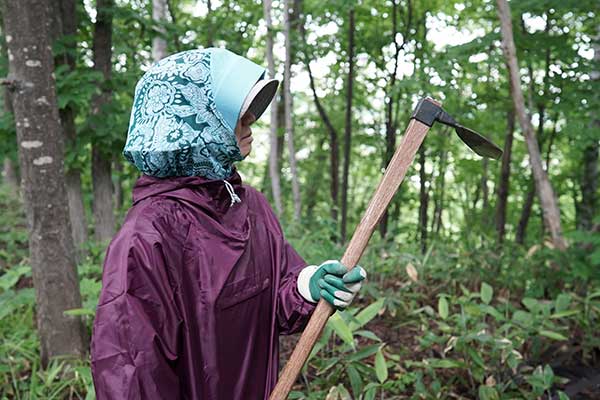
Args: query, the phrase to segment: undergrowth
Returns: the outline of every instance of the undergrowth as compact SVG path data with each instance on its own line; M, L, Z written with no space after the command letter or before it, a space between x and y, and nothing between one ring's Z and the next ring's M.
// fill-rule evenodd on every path
M434 241L423 256L416 246L380 240L376 234L360 263L369 271L369 281L353 307L331 318L291 394L291 399L447 399L451 398L508 399L567 398L568 384L577 379L577 368L600 369L600 262L600 235L573 233L568 252L558 252L546 245L537 245L528 249L506 244L500 248L493 247L493 237L480 242L491 244L487 247ZM19 202L14 195L0 187L0 202L4 223L0 229L0 399L94 399L93 386L88 361L53 360L46 369L40 367L38 339L35 328L35 297L27 253L27 235L24 216ZM101 286L102 247L89 244L87 258L78 266L83 303L82 309L67 311L84 318L90 334L95 307ZM297 227L288 232L289 239L309 263L341 256L343 249L322 238L331 236L329 224L323 223L306 232ZM584 389L574 397L588 398Z

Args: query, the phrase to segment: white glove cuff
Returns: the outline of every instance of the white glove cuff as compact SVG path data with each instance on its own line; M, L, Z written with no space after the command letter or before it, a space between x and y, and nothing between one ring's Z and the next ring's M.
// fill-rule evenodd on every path
M320 266L313 265L309 265L301 270L298 276L297 283L297 287L299 292L303 298L310 302L315 303L318 301L313 299L310 293L309 285L311 277L317 270Z

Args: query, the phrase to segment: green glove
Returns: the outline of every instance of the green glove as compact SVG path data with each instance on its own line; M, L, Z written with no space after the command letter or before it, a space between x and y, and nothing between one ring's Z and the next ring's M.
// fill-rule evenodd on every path
M355 296L362 286L362 282L366 279L367 275L366 271L360 266L356 266L349 271L337 260L329 260L318 266L311 265L303 269L298 276L298 289L303 298L311 302L317 302L321 297L338 309L344 309L351 303Z

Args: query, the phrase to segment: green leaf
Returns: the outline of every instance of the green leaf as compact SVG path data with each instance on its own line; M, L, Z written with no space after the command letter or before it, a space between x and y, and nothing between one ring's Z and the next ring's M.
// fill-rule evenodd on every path
M551 319L558 319L567 317L578 314L581 312L578 310L566 310L564 311L558 312L551 315L550 318Z
M463 368L465 363L450 359L429 359L428 361L433 368L447 369L456 368Z
M351 385L355 400L356 399L360 398L363 388L363 383L360 374L354 366L350 364L346 369L346 372Z
M472 360L476 363L475 364L479 366L480 368L485 369L485 362L475 349L471 347L467 348L467 352Z
M365 392L365 394L363 398L365 400L374 400L376 395L377 388L374 387L369 389Z
M446 319L448 317L449 313L449 308L448 303L445 297L443 297L443 296L439 298L438 303L438 312L439 314L442 319Z
M353 331L365 325L375 317L380 311L384 306L385 298L382 298L366 307L356 315L352 321L349 324L350 329Z
M547 330L542 330L538 333L541 335L555 340L568 340L568 338L561 334L553 331Z
M493 387L488 386L484 385L480 385L479 387L478 394L478 398L481 400L499 400L500 398L498 393L496 389Z
M562 293L557 296L555 303L555 310L558 314L559 313L567 310L571 302L571 298L570 294Z
M492 316L498 321L502 321L505 319L503 315L499 312L492 306L488 305L481 305L481 309L487 314Z
M492 286L491 286L485 282L482 282L481 286L480 291L481 300L486 304L488 304L491 302L493 295L493 290Z
M353 347L355 346L353 338L353 334L351 330L344 320L343 320L338 312L337 312L329 319L328 323L333 329L336 334L346 343Z
M536 299L528 298L524 298L522 301L522 302L528 310L532 312L536 312L539 307L538 308L539 304L538 301Z
M6 291L14 287L21 277L26 276L31 276L31 266L17 266L19 267L14 267L4 270L4 273L0 277L0 288Z
M552 387L552 384L554 380L554 374L552 369L549 365L545 365L543 372L543 378L545 386L548 388Z
M563 391L558 391L558 394L559 400L569 400L568 394L567 396Z
M323 366L317 370L317 375L321 375L328 370L335 366L339 363L339 357L334 357L326 361Z
M340 399L341 400L352 400L352 398L350 394L346 388L341 384L339 384L338 387L338 391Z
M381 342L382 340L377 335L370 331L366 330L358 330L360 331L355 331L354 334L357 335L376 341Z
M84 315L89 316L95 316L95 311L93 310L88 309L84 308L79 308L75 309L72 309L66 310L62 313L65 315L72 316L82 316Z
M382 383L386 381L388 377L388 370L383 353L381 347L377 352L375 356L375 369L376 375L380 383Z
M363 348L357 352L349 355L346 358L349 362L358 361L371 356L376 353L381 346L381 344L377 344L369 346Z

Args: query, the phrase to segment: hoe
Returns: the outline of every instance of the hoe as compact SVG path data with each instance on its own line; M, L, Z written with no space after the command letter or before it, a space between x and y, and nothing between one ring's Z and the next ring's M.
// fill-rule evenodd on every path
M480 156L499 159L503 151L490 141L476 132L457 123L448 113L444 111L439 103L430 98L425 98L420 100L415 109L401 142L389 164L382 179L375 192L341 259L341 263L349 269L353 268L358 262L363 253L372 234L404 178L406 173L425 137L431 127L436 121L455 128L456 133L464 143ZM322 331L328 319L332 315L334 308L321 298L288 362L282 372L278 382L270 396L270 400L282 400L286 399L301 369Z

